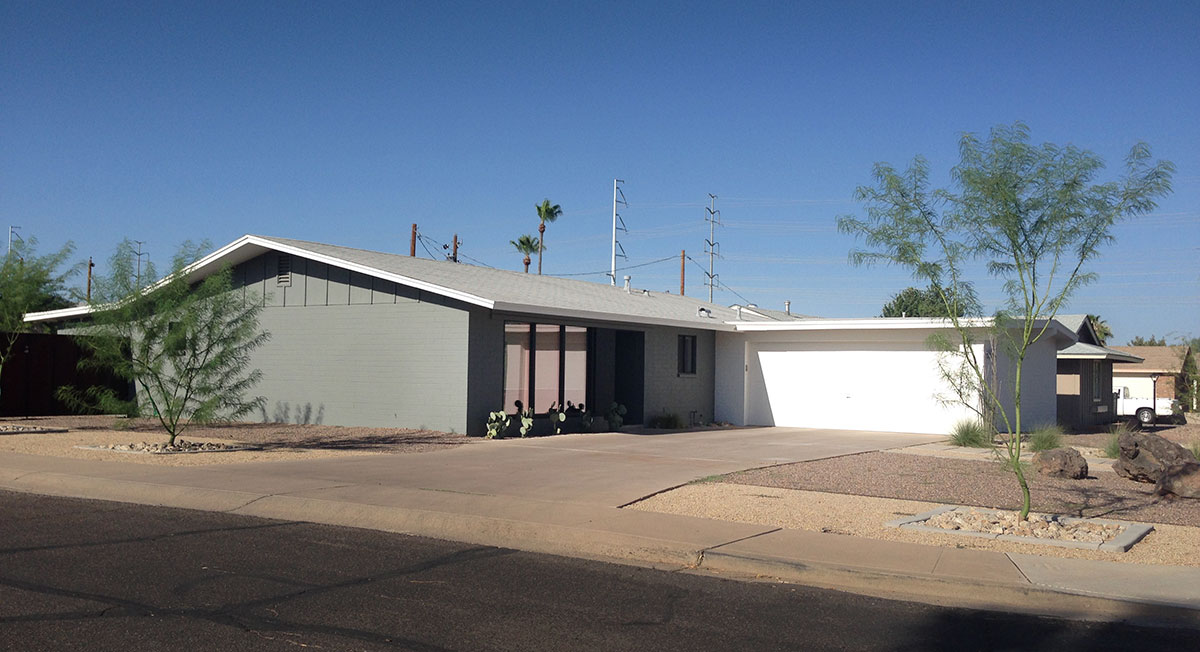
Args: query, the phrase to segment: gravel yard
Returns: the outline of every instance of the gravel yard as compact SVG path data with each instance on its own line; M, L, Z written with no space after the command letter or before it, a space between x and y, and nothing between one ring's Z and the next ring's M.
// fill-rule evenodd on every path
M1014 476L997 462L918 455L884 451L852 455L735 473L721 478L726 483L818 491L1007 509L1020 508L1021 495ZM1034 510L1080 517L1097 517L1153 523L1200 526L1200 500L1188 499L1158 501L1153 494L1153 485L1137 483L1107 472L1091 470L1089 478L1081 480L1052 478L1030 471L1026 475L1030 485Z
M67 433L25 434L0 432L0 450L39 455L120 461L173 466L183 466L305 459L354 455L416 453L445 449L470 443L471 439L466 436L427 430L330 426L310 424L244 423L188 427L180 436L184 440L252 444L263 450L175 455L153 455L79 449L74 447L166 441L166 435L156 419L128 419L110 416L64 416L3 420L0 424L52 428L68 428Z

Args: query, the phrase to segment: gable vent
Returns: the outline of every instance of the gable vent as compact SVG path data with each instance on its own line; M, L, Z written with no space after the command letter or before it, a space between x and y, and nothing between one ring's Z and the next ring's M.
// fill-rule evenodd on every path
M287 287L292 285L292 260L290 255L286 254L279 254L277 261L277 286Z

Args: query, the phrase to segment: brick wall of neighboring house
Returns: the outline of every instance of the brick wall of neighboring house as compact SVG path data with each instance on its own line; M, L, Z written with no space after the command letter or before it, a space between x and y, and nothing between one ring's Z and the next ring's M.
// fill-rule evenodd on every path
M1165 375L1160 376L1156 384L1156 398L1165 398L1172 399L1176 398L1176 381L1175 376Z

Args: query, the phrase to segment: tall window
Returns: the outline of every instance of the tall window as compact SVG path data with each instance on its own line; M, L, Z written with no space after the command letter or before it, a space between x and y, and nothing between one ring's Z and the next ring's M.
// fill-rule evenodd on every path
M678 373L682 375L694 375L696 372L696 343L697 339L695 335L678 335Z
M587 328L548 324L533 324L521 322L506 322L505 327L505 366L504 409L511 413L517 411L516 401L520 401L524 409L533 409L537 412L545 412L553 404L563 407L569 401L574 404L584 403L586 399L587 355Z

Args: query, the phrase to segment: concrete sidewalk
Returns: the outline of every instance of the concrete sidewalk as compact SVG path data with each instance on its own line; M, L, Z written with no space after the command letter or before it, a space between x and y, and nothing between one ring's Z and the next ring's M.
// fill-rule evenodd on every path
M724 574L781 579L876 595L953 605L1023 611L1073 617L1200 624L1200 568L1119 564L911 544L620 509L621 505L651 493L707 475L782 461L808 459L909 441L886 437L821 443L819 433L806 437L752 437L741 447L716 439L637 440L624 436L492 442L433 453L370 456L311 461L189 467L165 467L0 453L0 489L224 512L270 518L357 527L533 551Z

